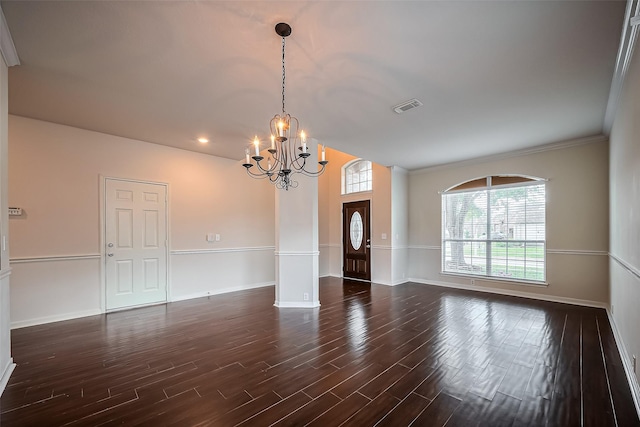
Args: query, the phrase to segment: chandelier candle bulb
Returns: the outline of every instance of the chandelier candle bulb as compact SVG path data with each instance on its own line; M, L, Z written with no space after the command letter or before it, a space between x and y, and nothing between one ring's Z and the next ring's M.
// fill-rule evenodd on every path
M255 152L255 156L259 156L259 141L257 137L257 135L254 139Z
M325 161L325 147L326 146L322 145L321 156L321 161Z
M302 151L303 153L307 153L306 135L304 131L301 131L300 138L301 136L302 146Z
M275 150L275 137L272 133L271 138L271 150Z
M245 164L250 164L250 155L248 147L247 149L246 147L245 152L246 155Z

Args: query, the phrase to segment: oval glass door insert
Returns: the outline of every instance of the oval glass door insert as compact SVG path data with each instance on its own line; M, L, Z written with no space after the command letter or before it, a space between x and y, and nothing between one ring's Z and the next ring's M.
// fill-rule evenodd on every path
M354 250L357 250L361 247L363 239L363 222L360 214L357 210L352 216L350 222L350 238L351 244Z

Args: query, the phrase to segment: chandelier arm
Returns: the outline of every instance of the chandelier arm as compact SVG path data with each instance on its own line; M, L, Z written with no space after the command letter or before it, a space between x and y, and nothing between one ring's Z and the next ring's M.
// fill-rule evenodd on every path
M248 175L253 178L256 179L263 179L269 177L267 174L261 173L255 173L251 172L249 168L246 169Z
M305 158L298 156L297 156L295 160L295 161L292 162L292 168L296 170L296 171L300 171L304 169L306 164L306 158Z
M266 169L261 165L260 160L256 160L254 159L256 163L256 165L262 173L266 174L269 173L273 172L273 164L271 169Z
M325 164L320 166L322 167L318 170L314 172L304 169L298 172L306 176L317 176L321 175L324 171L326 167L326 162Z
M284 159L282 155L282 149L277 145L276 144L276 149L272 152L271 150L270 152L271 156L274 162L274 167L278 166L284 163Z
M279 174L275 173L268 176L270 182L275 184L280 178Z

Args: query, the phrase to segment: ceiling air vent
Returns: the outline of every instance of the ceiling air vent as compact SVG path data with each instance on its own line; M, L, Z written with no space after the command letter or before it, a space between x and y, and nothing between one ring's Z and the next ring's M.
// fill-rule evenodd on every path
M423 104L422 102L414 98L414 99L409 100L395 106L393 108L394 111L399 114L406 112L408 110L418 107L422 106Z

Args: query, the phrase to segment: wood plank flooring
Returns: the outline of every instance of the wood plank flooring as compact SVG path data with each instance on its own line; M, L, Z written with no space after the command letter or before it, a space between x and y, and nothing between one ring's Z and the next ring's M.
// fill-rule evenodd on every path
M274 289L270 287L14 330L12 334L14 360L18 365L0 401L0 425L5 426L119 425L244 426L410 426L640 426L607 316L604 310L414 284L390 287L349 282L335 279L320 279L320 309L278 309L273 307Z

